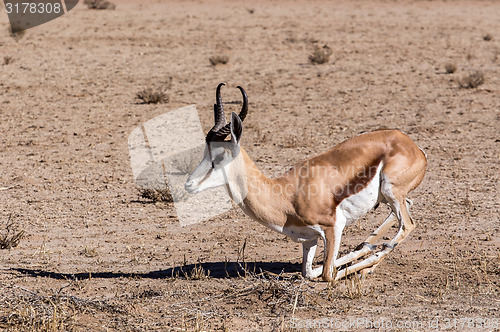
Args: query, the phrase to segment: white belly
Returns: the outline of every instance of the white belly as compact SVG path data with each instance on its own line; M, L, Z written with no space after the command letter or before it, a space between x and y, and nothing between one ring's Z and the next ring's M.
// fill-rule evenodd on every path
M382 162L378 167L375 175L365 188L355 194L344 199L337 207L337 220L339 212L345 219L347 226L366 214L380 201L380 174L382 167Z
M291 238L295 242L306 242L315 239L319 237L323 237L323 231L319 225L312 225L308 226L304 226L300 227L296 226L288 226L284 228L282 233L286 235Z
M265 225L274 230L291 238L295 242L305 242L313 240L319 237L324 237L323 231L320 226L316 225L302 226L292 226L294 225L282 227L274 225Z

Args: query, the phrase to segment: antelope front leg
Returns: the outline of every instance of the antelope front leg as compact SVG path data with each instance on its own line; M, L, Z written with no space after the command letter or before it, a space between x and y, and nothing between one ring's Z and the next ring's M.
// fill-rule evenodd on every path
M336 259L340 248L341 239L343 230L345 226L345 219L341 219L337 217L337 221L334 227L329 227L324 230L325 241L324 256L322 276L323 281L330 281L335 277L333 274L335 270L336 263Z
M317 239L316 239L303 243L303 254L302 269L302 273L303 277L311 279L317 278L318 276L322 274L323 266L318 267L313 269L312 265L317 247Z

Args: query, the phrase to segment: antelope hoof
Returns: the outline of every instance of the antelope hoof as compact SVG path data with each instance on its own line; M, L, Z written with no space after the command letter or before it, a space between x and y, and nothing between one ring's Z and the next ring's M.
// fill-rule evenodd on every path
M383 243L383 249L388 248L392 250L397 246L397 243L393 244L385 243Z
M365 276L373 274L374 270L376 266L376 265L374 266L360 270L360 275L364 277Z
M369 251L374 251L376 249L377 245L373 244L372 245L366 242L364 242L360 244L355 248L355 251L361 250L362 248L366 246L367 247L371 250Z
M323 274L322 276L322 280L326 282L331 282L333 280L332 276Z

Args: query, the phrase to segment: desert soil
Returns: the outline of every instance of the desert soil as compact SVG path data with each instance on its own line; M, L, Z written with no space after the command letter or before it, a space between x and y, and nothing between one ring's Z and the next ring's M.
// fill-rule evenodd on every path
M499 330L500 313L500 196L498 192L500 155L500 3L496 1L424 1L284 2L203 1L142 3L138 1L118 2L116 10L89 11L82 3L61 18L30 30L16 40L9 35L6 11L0 13L0 235L6 235L8 219L14 224L9 231L26 231L18 246L0 251L0 328L15 330L35 329L96 331L201 330L253 331L306 329L383 330ZM273 175L358 133L384 127L405 131L428 154L428 171L422 184L410 194L417 228L369 277L331 284L304 280L300 277L301 246L247 218L238 208L197 224L181 227L172 203L151 201L140 196L132 174L127 141L132 130L156 116L195 103L204 130L211 128L215 86L225 81L224 101L241 100L236 85L245 86L251 104L245 124L242 145L266 175ZM364 240L389 211L382 206L345 230L342 253L346 253ZM164 89L169 102L161 104L141 104L135 95L144 88ZM309 59L315 46L327 46L333 51L328 62L314 65ZM477 72L484 74L484 83L474 88L460 87L467 75ZM227 55L228 63L212 65L208 58ZM227 111L237 111L241 105L228 103ZM446 73L446 64L457 67L454 73ZM343 325L356 320L362 325Z

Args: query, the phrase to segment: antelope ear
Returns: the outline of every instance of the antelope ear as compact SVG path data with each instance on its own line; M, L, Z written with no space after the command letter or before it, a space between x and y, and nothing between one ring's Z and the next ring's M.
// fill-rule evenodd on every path
M241 137L243 128L242 126L242 122L240 118L237 114L233 112L231 115L231 142L236 143L234 144L239 144Z

